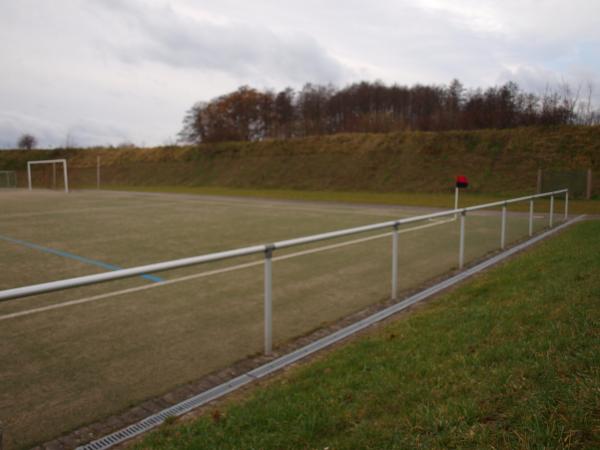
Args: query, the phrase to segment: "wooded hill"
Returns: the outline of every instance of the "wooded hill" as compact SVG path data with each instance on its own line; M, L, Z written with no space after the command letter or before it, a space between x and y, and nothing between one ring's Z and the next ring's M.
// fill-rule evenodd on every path
M495 194L532 193L536 187L538 169L592 169L596 174L594 178L594 193L600 193L600 126L562 126L488 130L431 132L405 132L369 134L361 133L254 142L227 142L184 147L71 149L20 151L0 151L0 170L24 170L28 159L68 158L73 187L95 187L95 168L98 155L101 161L103 186L210 186L246 188L391 192L447 192L452 189L454 176L460 173L470 176L472 192ZM19 177L21 186L27 181L23 172Z

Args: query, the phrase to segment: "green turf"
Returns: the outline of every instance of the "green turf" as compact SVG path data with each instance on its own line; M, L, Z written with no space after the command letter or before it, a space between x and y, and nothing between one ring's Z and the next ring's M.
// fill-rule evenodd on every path
M157 284L137 278L0 303L0 420L5 422L7 448L24 447L111 415L262 350L263 274L261 255L251 257L157 274L173 284ZM423 211L392 206L341 205L169 194L91 192L64 194L52 192L2 192L3 211L0 235L127 267L389 220ZM391 250L389 235L370 241L282 260L292 253L343 243L338 239L275 253L273 292L274 341L278 345L389 298ZM415 230L401 229L399 280L402 294L456 267L458 248L458 224L454 221ZM0 239L3 269L0 275L0 289L105 271L104 269ZM495 214L470 215L467 219L466 255L469 262L497 249L499 242L499 217ZM111 295L101 300L4 320L2 316L69 301L86 299L102 294ZM526 236L527 217L517 213L509 216L509 243ZM254 262L255 266L208 276L207 271ZM548 223L544 214L534 221L538 232ZM207 276L175 282L182 277L201 274ZM372 233L355 238L373 237Z
M533 449L600 448L600 331L600 221L580 224L541 246L411 313L305 366L277 377L274 381L247 394L246 398L207 408L201 418L189 423L164 425L134 447L141 449L249 449L314 448L323 449L446 448Z

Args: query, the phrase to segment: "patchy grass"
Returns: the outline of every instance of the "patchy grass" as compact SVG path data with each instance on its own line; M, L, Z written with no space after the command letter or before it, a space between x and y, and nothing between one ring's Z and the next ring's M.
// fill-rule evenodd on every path
M135 191L140 192L162 192L188 194L262 198L271 199L334 202L342 202L358 204L370 204L416 206L440 208L454 208L454 193L405 193L391 192L387 193L360 191L321 191L282 189L254 189L201 186L137 186L115 185L104 188L111 190ZM502 196L495 195L477 194L461 191L460 206L470 206L498 201L510 198L508 195ZM600 200L569 200L569 214L600 214ZM536 210L547 212L549 208L549 202L545 200L538 200ZM513 211L528 211L528 203L524 202L510 207ZM561 214L564 210L562 198L557 198L556 211Z
M458 289L341 348L307 366L301 367L248 394L246 399L215 407L193 422L163 426L134 447L141 449L245 448L249 449L310 448L600 448L600 307L600 222L586 222Z

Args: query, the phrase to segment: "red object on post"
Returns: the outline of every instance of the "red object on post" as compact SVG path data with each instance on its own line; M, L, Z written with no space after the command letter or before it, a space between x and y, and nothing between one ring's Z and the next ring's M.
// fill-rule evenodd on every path
M467 188L469 183L467 177L463 175L458 175L456 178L456 187L459 188Z

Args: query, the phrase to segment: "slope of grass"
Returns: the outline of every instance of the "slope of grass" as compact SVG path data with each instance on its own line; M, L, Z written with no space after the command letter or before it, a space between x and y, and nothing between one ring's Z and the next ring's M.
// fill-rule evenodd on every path
M343 347L252 391L242 399L213 407L193 422L167 424L136 445L138 449L172 449L229 448L261 449L298 448L596 448L600 447L600 265L600 222L585 222L516 259Z
M561 127L557 128L522 128L518 129L436 132L404 132L384 134L345 134L311 137L302 139L206 144L195 147L166 147L150 149L98 149L90 150L62 149L51 151L0 151L0 169L24 171L28 159L68 158L71 169L71 179L74 186L95 185L95 168L97 155L102 159L102 184L141 185L213 186L234 188L388 192L420 192L437 193L446 192L458 173L470 175L473 192L492 194L516 194L532 192L536 188L538 168L585 169L600 171L600 127ZM600 182L595 180L596 194L600 191ZM26 178L22 172L19 181L24 185Z

